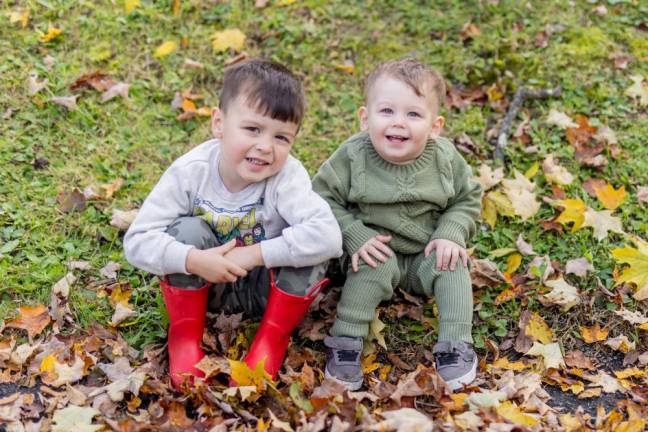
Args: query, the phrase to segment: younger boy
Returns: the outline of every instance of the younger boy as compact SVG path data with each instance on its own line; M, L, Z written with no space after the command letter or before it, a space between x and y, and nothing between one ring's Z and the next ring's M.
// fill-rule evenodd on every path
M440 136L445 120L438 112L446 93L443 79L436 71L412 59L382 63L369 75L366 86L366 105L359 109L362 132L345 141L321 168L313 181L315 191L328 201L341 227L348 268L347 277L337 309L337 317L324 344L329 348L326 373L356 391L364 381L359 357L378 303L391 297L397 285L418 294L435 297L440 317L438 342L433 349L437 371L453 390L475 379L477 359L472 346L472 291L467 265L466 243L475 232L480 210L481 189L471 178L471 170L451 142Z
M252 369L262 360L267 372L274 377L281 366L291 332L302 319L314 297L325 284L323 277L327 260L341 255L341 237L338 225L327 203L312 191L308 174L298 160L289 155L304 115L305 101L301 84L291 72L281 65L266 60L249 60L225 70L219 108L213 111L212 132L215 139L203 143L173 162L147 197L124 239L125 256L135 266L162 277L162 293L169 316L168 346L170 375L174 387L179 388L185 377L204 376L194 365L205 355L200 348L204 327L207 302L212 310L241 311L250 317L264 316L245 361Z

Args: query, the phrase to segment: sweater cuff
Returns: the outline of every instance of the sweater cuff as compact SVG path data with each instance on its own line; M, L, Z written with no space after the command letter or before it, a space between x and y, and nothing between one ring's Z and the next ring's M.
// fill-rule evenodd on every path
M168 245L164 254L164 266L163 271L164 275L181 273L182 274L189 274L186 269L186 261L188 253L194 246L175 241Z
M344 246L347 252L351 255L355 253L363 245L371 238L379 234L379 232L365 226L363 222L359 220L357 220L345 228L343 232L343 236Z
M464 248L466 247L466 241L468 236L467 229L462 225L454 222L448 221L443 221L436 229L432 235L431 240L439 239L443 239L452 241Z
M261 252L264 262L265 267L269 268L273 268L289 266L294 266L291 259L290 250L288 244L282 236L267 240L260 241Z

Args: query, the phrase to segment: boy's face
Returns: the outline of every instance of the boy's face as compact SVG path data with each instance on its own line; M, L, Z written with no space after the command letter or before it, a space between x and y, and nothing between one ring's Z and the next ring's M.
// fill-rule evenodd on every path
M274 175L280 171L288 156L300 126L291 122L286 122L263 115L248 105L243 96L239 96L229 104L225 112L215 108L212 115L212 134L221 140L221 157L219 163L219 173L227 189L233 192L238 192L253 183L259 182Z
M369 91L367 105L359 109L362 130L368 131L374 148L383 159L395 164L408 164L417 159L423 151L429 138L437 138L441 132L444 122L444 118L438 115L438 110L433 100L433 95L427 94L418 96L412 88L404 82L390 76L385 75L378 78Z

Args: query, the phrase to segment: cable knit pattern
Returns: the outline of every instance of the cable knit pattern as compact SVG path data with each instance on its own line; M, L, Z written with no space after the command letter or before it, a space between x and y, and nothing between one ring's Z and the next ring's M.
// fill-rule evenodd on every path
M396 165L385 160L375 151L367 133L359 133L343 143L320 169L313 181L314 188L330 205L341 227L346 252L352 254L371 237L379 233L392 235L391 248L398 253L413 254L422 251L431 239L441 238L451 240L464 247L476 230L476 221L479 217L481 200L481 187L471 179L471 170L451 142L444 138L429 141L422 154L412 163L405 165Z

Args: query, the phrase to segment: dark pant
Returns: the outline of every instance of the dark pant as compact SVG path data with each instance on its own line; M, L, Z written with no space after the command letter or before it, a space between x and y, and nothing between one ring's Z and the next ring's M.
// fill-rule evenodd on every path
M235 313L242 312L248 317L253 318L262 317L268 299L270 283L270 271L265 267L255 267L245 276L233 283L213 284L210 290L208 307L210 311L215 312L223 311L227 313ZM180 217L170 224L166 232L182 243L192 245L201 250L212 248L220 245L215 234L207 223L203 219L196 217ZM283 291L298 296L305 296L309 288L324 277L326 270L326 263L314 266L298 268L288 267L273 269L277 286ZM167 276L168 282L175 287L187 289L197 289L205 285L206 281L199 276L190 274L171 274Z

